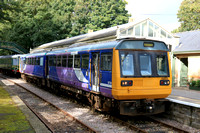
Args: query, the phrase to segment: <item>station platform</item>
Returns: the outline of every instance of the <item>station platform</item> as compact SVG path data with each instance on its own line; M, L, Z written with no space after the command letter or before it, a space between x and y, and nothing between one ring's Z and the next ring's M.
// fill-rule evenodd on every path
M167 98L169 101L185 105L194 107L199 108L200 108L200 91L195 90L191 90L187 87L173 87L172 90L171 96L170 94Z
M0 78L0 102L1 100L0 107L0 132L6 133L9 132L18 132L37 133L50 133L50 132L46 127L35 115L24 103L15 93L12 89L12 87L14 84L10 82L7 82ZM7 96L6 99L3 97L1 96ZM3 102L2 104L2 100L4 100Z

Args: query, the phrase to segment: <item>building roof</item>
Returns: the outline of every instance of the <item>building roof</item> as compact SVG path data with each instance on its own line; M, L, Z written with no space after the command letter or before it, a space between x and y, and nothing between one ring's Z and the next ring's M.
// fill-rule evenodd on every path
M185 32L177 33L175 35L180 37L180 39L179 46L176 47L173 52L175 53L173 54L179 54L194 53L200 53L200 30L197 30L193 31L189 31Z
M31 53L41 52L42 51L47 50L47 51L54 48L64 47L68 47L71 45L75 45L83 43L90 43L107 41L111 41L123 38L134 38L132 37L139 38L152 39L154 40L163 41L165 42L174 38L172 34L164 29L160 26L151 20L152 19L147 18L147 19L140 20L136 20L133 22L128 23L101 30L90 33L84 34L69 38L56 41L44 44L38 47L31 50Z

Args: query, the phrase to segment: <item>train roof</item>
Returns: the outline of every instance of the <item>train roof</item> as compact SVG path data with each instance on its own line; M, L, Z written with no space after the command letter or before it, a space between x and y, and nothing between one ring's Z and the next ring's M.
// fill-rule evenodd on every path
M18 55L10 55L0 56L0 59L5 58L17 58L23 55L19 54L16 54Z
M60 50L52 51L48 52L47 55L49 55L59 53L73 52L80 51L86 51L95 50L108 49L112 49L117 46L117 43L118 45L119 41L111 41L109 42L103 42L95 44L86 45L82 46L78 46L76 47L75 45L71 47Z
M41 56L45 56L46 54L46 52L43 52L39 53L34 53L26 54L20 57L32 57Z
M83 44L77 45L73 45L70 47L65 48L58 50L46 52L48 53L45 55L49 55L58 54L76 52L85 51L96 50L113 49L113 48L120 49L135 49L152 50L159 50L168 51L168 49L165 43L161 41L157 41L148 39L127 38L129 39L121 39L116 41L104 42L93 44L89 44L81 45ZM148 42L149 43L153 42L154 43L154 47L142 47L144 42ZM135 43L133 44L131 44L127 41L135 41ZM127 43L122 43L125 42Z

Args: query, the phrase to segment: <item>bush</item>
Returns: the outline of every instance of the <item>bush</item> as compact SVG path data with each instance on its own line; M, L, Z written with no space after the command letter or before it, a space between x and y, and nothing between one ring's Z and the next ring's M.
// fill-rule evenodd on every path
M191 85L192 87L196 85L196 81L191 81L190 83L190 87Z
M200 87L200 80L197 80L195 85L196 87Z

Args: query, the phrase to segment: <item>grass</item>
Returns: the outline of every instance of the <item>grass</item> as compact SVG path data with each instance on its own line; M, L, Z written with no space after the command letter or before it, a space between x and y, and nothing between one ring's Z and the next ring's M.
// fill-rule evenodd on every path
M29 123L25 116L21 111L15 104L12 100L10 96L7 91L5 91L0 85L0 133L33 133L35 132Z

